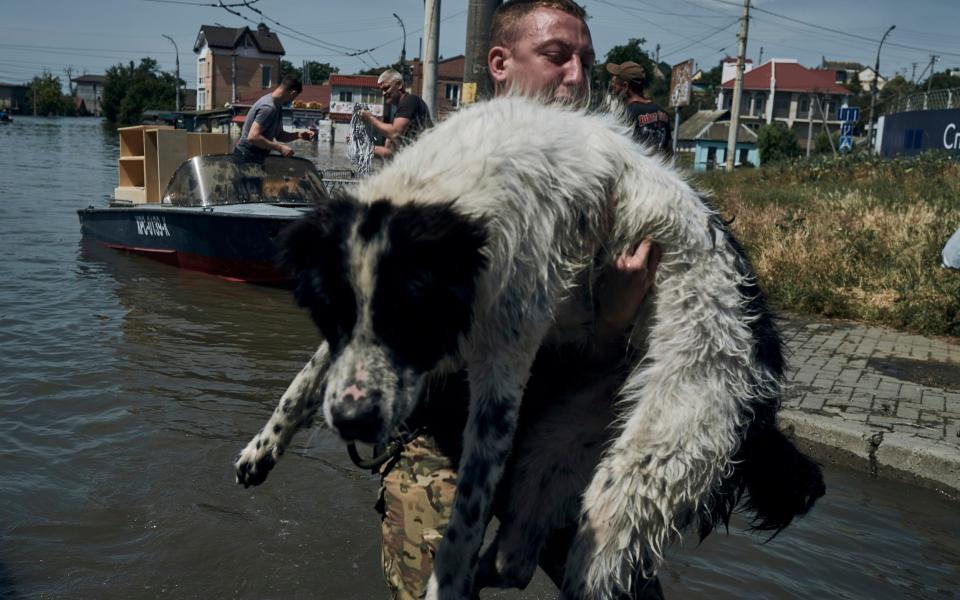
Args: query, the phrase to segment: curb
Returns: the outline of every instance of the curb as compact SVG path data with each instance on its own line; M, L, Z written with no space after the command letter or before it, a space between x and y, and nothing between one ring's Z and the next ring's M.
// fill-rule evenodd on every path
M802 443L803 449L817 459L832 462L867 464L871 476L891 476L898 479L915 480L919 483L938 488L952 496L960 496L960 452L956 447L941 441L927 439L899 432L891 432L887 430L793 409L783 408L778 413L780 429Z

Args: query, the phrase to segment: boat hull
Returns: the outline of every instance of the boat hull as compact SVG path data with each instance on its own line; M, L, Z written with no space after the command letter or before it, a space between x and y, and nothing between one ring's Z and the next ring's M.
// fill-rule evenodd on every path
M273 205L242 205L207 208L184 208L140 205L131 207L89 208L78 210L82 234L111 248L140 255L181 268L204 272L233 280L265 284L285 284L292 276L278 264L279 248L277 238L282 229L308 211L310 207L285 207Z

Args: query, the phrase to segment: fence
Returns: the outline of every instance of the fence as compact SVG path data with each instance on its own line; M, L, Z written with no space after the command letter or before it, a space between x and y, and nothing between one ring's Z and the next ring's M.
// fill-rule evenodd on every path
M951 88L913 94L897 98L889 103L885 113L889 115L903 112L960 108L960 88Z

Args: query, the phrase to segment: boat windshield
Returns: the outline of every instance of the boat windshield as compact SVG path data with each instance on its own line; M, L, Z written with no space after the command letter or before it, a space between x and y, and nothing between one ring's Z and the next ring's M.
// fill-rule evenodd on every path
M252 203L314 203L326 196L320 175L311 161L300 158L286 158L278 156L269 156L258 162L239 161L231 155L210 155L193 157L179 166L167 187L162 204L177 206L209 206Z

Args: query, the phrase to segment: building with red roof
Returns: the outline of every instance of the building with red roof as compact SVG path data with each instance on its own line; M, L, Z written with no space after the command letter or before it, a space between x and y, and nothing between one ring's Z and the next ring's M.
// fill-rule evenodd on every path
M464 55L458 55L450 58L439 60L437 64L437 87L435 91L435 105L437 109L438 119L442 119L459 108L463 84L465 59ZM412 82L411 89L414 94L424 96L422 89L423 83L423 66L421 61L415 57L412 62Z
M839 129L837 110L852 94L848 89L837 83L837 74L834 70L812 69L802 66L795 60L774 59L752 69L743 75L743 90L739 112L742 123L753 129L775 122L781 122L806 136L808 127L816 134L826 120L826 126L831 129ZM734 80L722 82L716 109L725 110L731 109Z
M378 116L383 116L383 96L377 83L378 75L353 75L331 74L328 84L330 89L329 108L329 115L332 120L339 122L349 122L352 116L354 105L358 103L368 105L372 113Z

